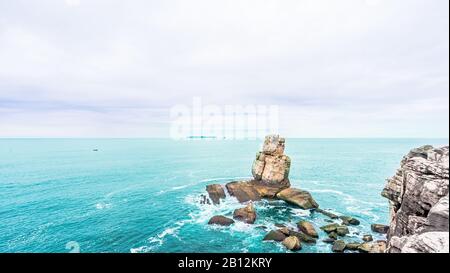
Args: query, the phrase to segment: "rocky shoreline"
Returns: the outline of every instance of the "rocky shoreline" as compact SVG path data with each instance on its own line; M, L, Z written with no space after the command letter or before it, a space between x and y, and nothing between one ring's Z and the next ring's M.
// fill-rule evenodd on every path
M287 206L292 206L315 213L322 214L330 224L319 227L308 221L302 220L297 223L295 229L286 224L276 224L277 228L269 231L262 240L281 244L290 251L298 251L302 249L302 244L316 244L319 239L330 245L330 251L337 252L360 252L381 253L386 250L387 240L380 240L374 241L372 234L362 234L359 239L347 243L343 240L349 233L349 226L357 227L361 221L351 216L339 216L327 210L319 208L319 205L308 191L291 187L289 179L289 174L291 162L290 157L284 154L285 146L285 139L277 135L270 135L266 137L261 151L257 153L252 168L253 179L245 181L233 181L224 185L218 184L207 185L206 189L209 199L201 201L205 204L210 202L219 206L222 200L226 198L227 193L246 206L234 210L232 218L221 215L216 215L209 220L208 224L213 225L230 226L238 220L252 225L258 217L254 202L265 199L274 200L283 200ZM373 224L371 232L386 234L388 226ZM319 238L319 229L328 235L324 238Z
M403 159L400 167L395 175L389 179L386 186L382 192L382 196L386 197L390 204L391 220L388 235L388 242L387 253L422 253L449 252L449 150L449 146L437 148L427 145L410 151Z

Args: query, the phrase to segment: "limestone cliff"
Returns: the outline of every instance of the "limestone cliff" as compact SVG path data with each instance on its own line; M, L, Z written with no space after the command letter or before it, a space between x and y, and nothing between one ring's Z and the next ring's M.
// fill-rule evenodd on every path
M410 151L403 159L397 172L392 178L388 179L387 184L382 192L382 196L386 197L390 202L391 218L388 236L388 245L387 252L449 252L449 205L448 201L449 171L449 147L435 148L428 145Z

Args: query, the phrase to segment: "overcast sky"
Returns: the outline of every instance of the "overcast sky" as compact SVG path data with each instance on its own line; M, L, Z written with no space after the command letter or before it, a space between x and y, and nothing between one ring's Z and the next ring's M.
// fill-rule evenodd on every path
M449 0L273 0L182 1L114 0L0 0L0 137L168 137L170 122L169 109L177 104L191 104L194 96L202 97L203 103L280 105L280 133L289 137L449 137Z

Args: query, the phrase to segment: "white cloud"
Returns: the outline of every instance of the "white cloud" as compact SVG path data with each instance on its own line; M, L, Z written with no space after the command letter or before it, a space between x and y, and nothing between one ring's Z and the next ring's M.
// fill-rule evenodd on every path
M0 117L0 136L81 134L87 136L126 134L147 136L151 135L168 136L168 108L179 103L190 104L193 96L201 96L206 103L227 104L280 104L285 133L294 136L409 136L448 137L448 122L449 26L448 1L405 0L285 1L206 1L119 1L115 0L67 1L44 0L38 1L0 2L0 113L9 113ZM37 116L44 121L51 117L52 126L36 121ZM427 127L426 131L417 126L418 120ZM303 126L291 126L301 120ZM127 128L116 132L112 128Z

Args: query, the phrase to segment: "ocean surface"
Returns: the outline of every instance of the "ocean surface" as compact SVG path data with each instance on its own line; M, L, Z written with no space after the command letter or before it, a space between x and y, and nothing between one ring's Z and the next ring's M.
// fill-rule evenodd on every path
M286 205L281 201L262 201L256 203L258 218L254 225L237 223L229 227L207 226L209 218L217 214L231 215L234 209L242 206L234 199L229 197L219 206L199 204L200 194L205 193L205 185L212 183L221 183L249 178L254 157L261 146L262 140L248 141L190 140L178 141L163 139L0 139L0 252L199 252L287 252L279 243L262 242L263 235L277 223L292 225L302 219L312 221L317 227L326 224L326 217ZM361 220L361 225L350 229L351 233L345 240L356 241L364 234L370 234L370 223L388 223L388 201L379 195L387 178L393 175L402 158L410 149L426 144L447 145L448 139L286 139L286 152L292 159L290 177L292 186L310 191L321 207L343 215L353 216ZM301 252L330 252L331 246L320 241L315 245L303 245Z

